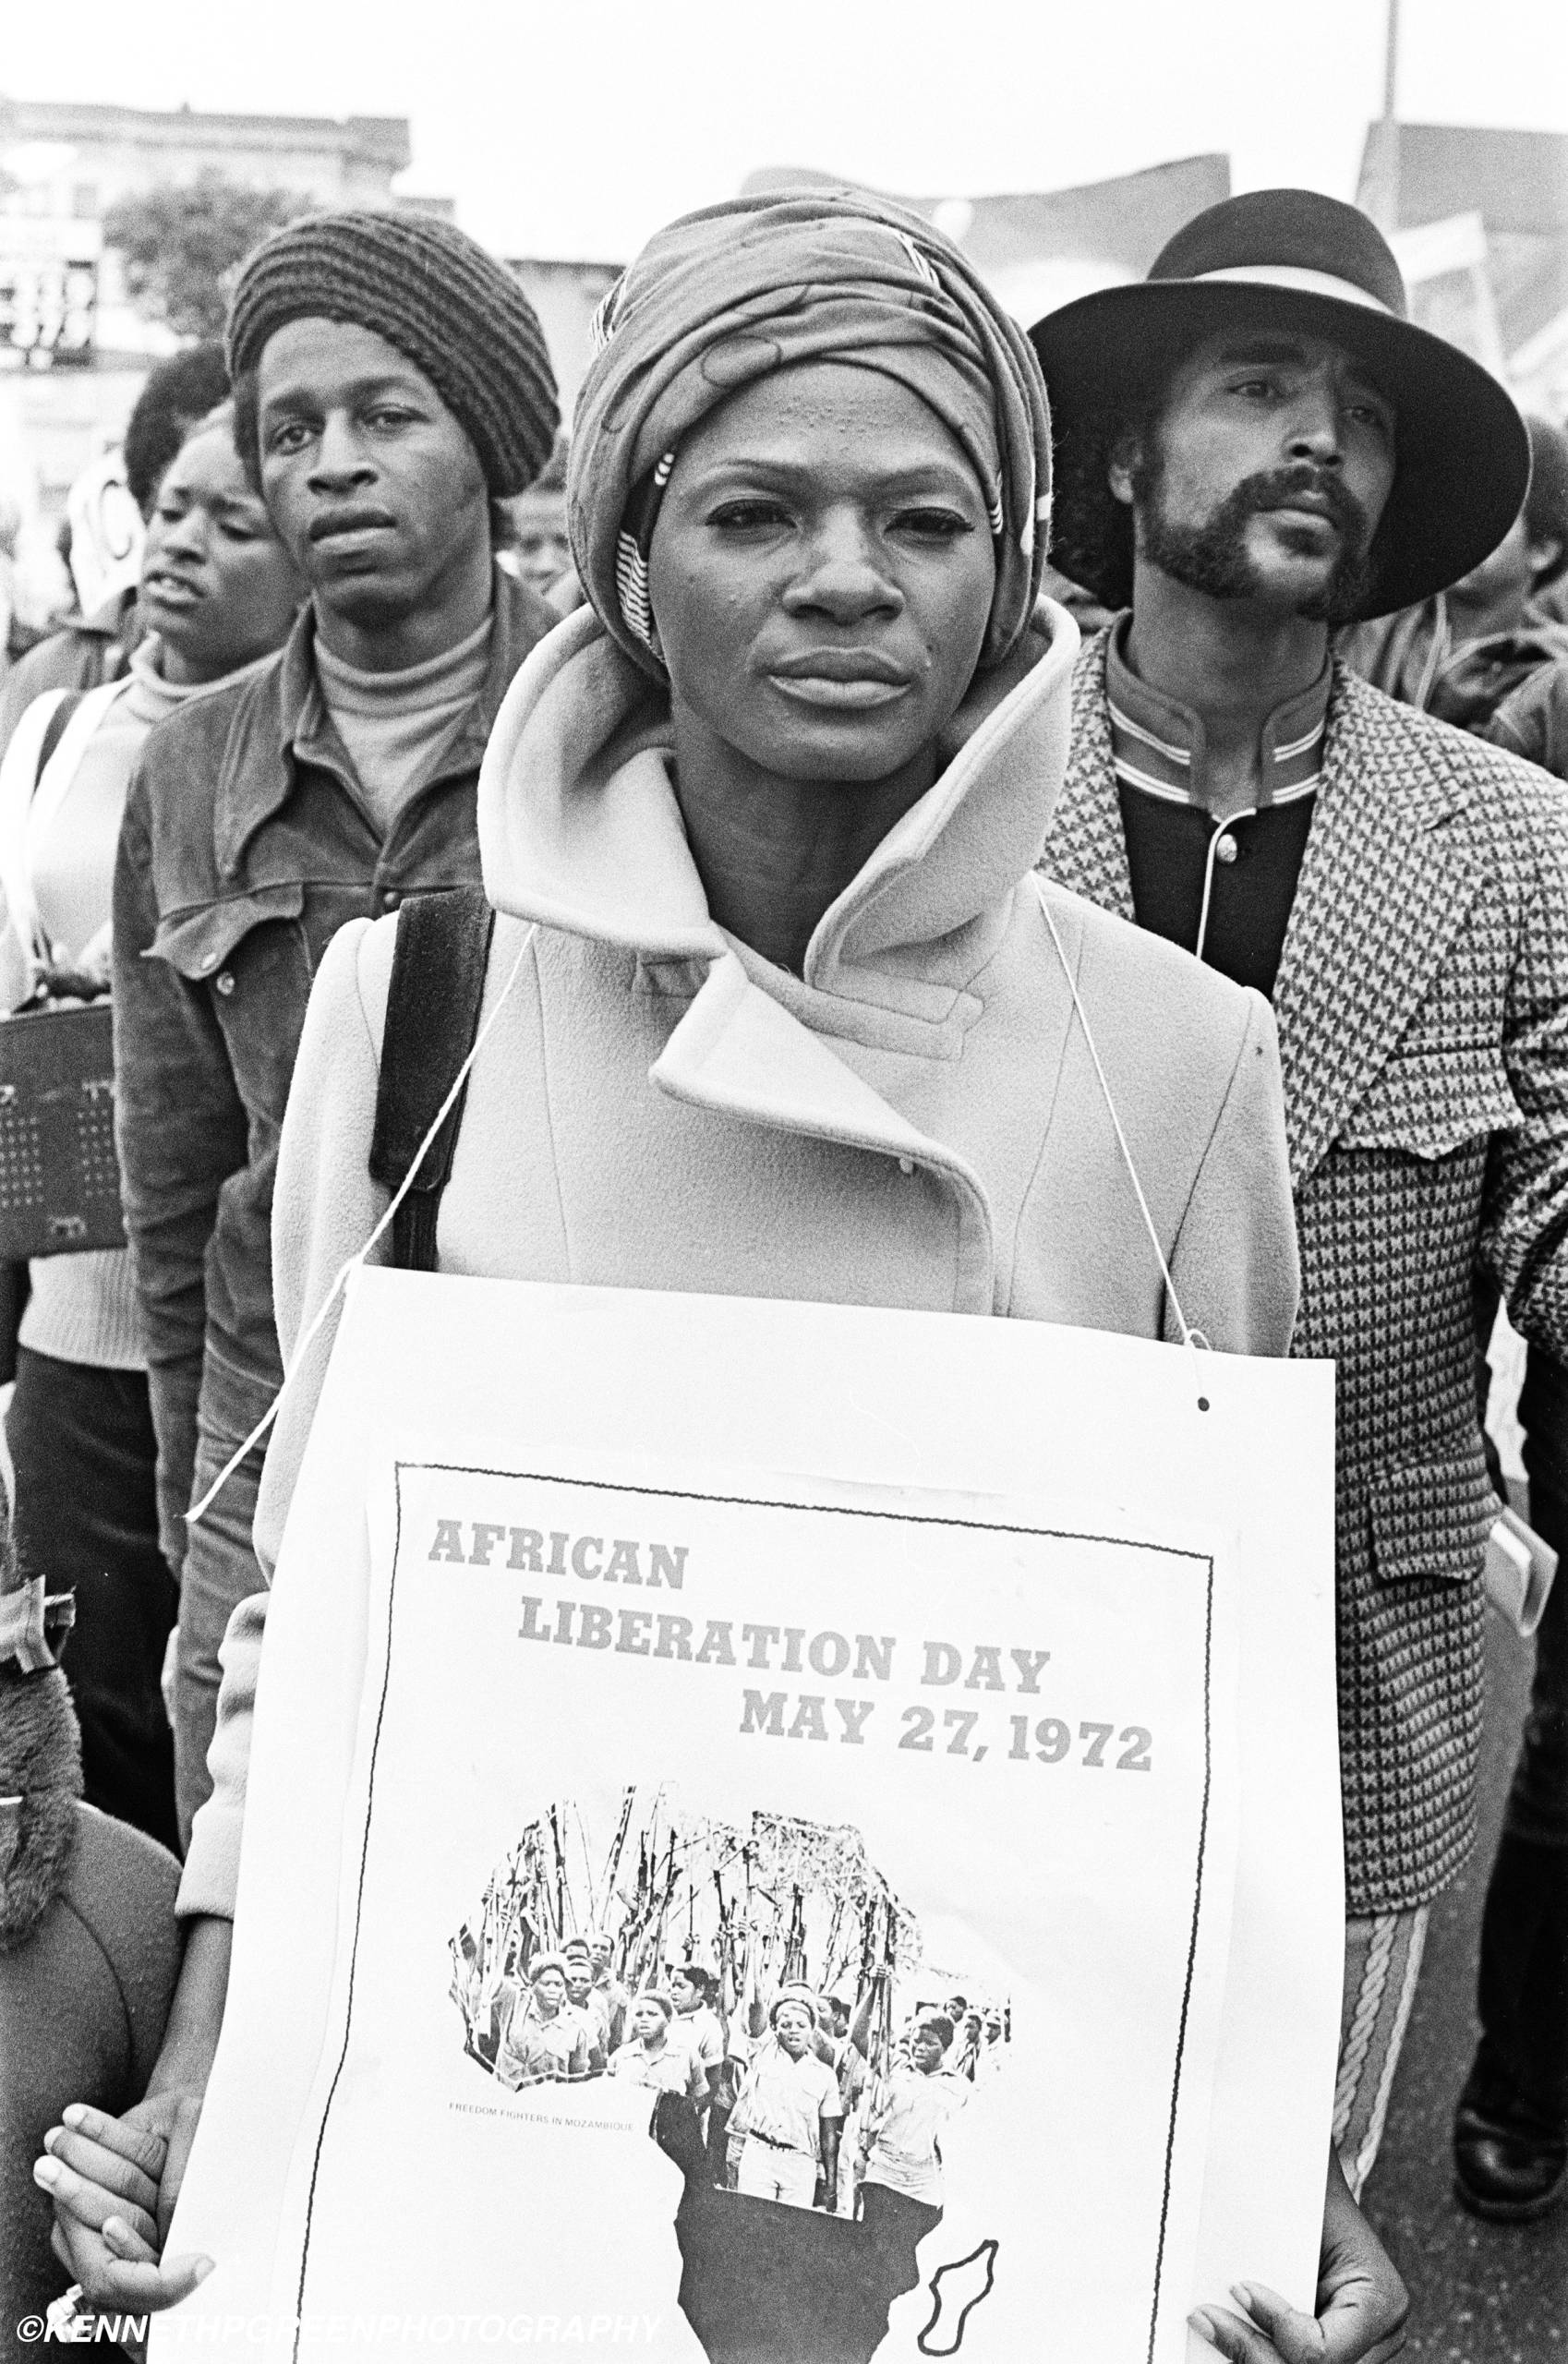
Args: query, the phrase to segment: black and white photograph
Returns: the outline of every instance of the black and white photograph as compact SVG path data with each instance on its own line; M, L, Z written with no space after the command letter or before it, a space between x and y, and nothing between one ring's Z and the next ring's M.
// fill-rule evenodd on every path
M1568 13L1559 0L1325 0L1309 18L1236 0L1104 9L810 0L766 16L707 0L577 6L60 1L0 33L0 2364L56 2340L301 2363L349 2347L638 2343L672 2364L1005 2364L1025 2320L1107 2364L1545 2364L1568 2345ZM309 2284L300 2194L353 2191L396 2255L441 2045L480 2207L511 2128L516 2243L481 2310L438 2213L404 2282L323 2221ZM680 2307L651 2231L609 2262L529 2244L542 2170L519 2129L558 2127L561 2207L597 2124L646 2107L625 2190L673 2194ZM854 1635L807 1565L718 1563L715 1539L809 1510L878 1522ZM950 2166L995 2108L1054 2220L996 2232ZM397 1847L424 1903L404 1972L422 2032L401 2118L380 1984ZM628 1739L541 1771L528 1736L614 1694ZM446 1466L474 1500L410 1552L404 1474ZM1134 2060L1166 2063L1134 2144L1112 2098ZM703 1718L715 1761L757 1768L721 1801L685 1761ZM1095 2284L1116 2211L1155 2230ZM931 1815L950 1891L923 1885L914 1842Z
M734 2357L739 2328L723 2314L737 2286L752 2326L774 2309L779 2358L825 2351L820 2320L825 2284L838 2322L866 2315L874 2351L891 2298L914 2284L917 2244L944 2213L943 2131L980 2084L1007 2070L1012 2036L1011 1996L969 1969L927 1960L920 1924L874 1869L859 1832L754 1809L743 1827L688 1815L667 1788L647 1796L628 1786L612 1830L594 1828L591 1809L562 1798L530 1822L452 1944L452 1998L461 2016L464 2054L509 2091L609 2077L649 2094L648 2131L681 2170L688 2194L679 2222L685 2267L681 2298L711 2358ZM817 2234L727 2197L816 2214ZM805 2334L788 2319L790 2290L814 2306Z

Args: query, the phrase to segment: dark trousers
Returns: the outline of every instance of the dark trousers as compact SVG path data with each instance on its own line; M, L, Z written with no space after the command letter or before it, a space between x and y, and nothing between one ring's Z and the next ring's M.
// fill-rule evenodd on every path
M1560 1555L1560 1571L1538 1634L1531 1701L1485 1904L1478 1997L1484 2066L1500 2073L1547 2128L1568 2131L1568 1467L1563 1466L1563 1387L1560 1375L1532 1348L1520 1410L1526 1428L1530 1524Z
M177 1591L159 1549L154 1480L156 1448L144 1375L66 1362L19 1346L15 1390L6 1426L16 1478L15 1535L23 1574L45 1576L50 1589L74 1588L77 1618L61 1658L80 1721L87 1801L177 1851L173 1740L159 1685L164 1649L177 1610Z

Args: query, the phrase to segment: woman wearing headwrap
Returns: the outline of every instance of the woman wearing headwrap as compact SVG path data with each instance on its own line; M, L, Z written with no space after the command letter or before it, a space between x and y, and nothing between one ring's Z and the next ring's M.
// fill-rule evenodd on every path
M779 1297L1073 1322L1156 1338L1184 1335L1180 1308L1217 1349L1284 1354L1295 1314L1297 1271L1272 1019L1262 999L1037 879L1033 871L1066 757L1076 627L1038 594L1049 487L1048 411L1031 349L954 247L919 219L852 191L715 207L660 233L613 291L578 412L568 484L573 553L587 599L527 660L500 714L480 777L479 824L490 937L478 1052L430 1250L438 1269L468 1274ZM390 923L345 926L325 958L313 995L281 1152L273 1242L280 1335L290 1349L389 1202L368 1167L395 930ZM166 2111L200 2092L219 2016L264 1595L230 1623L212 1801L197 1820L181 1901L192 1917L183 2039L159 2075ZM299 1362L271 1449L256 1541L270 1566L324 1367L329 1327ZM153 2269L151 2244L115 2233L136 2304L187 2287L192 2265ZM1330 2217L1365 2286L1369 2238L1336 2182ZM1143 1213L1080 1019L1091 1024L1148 1206ZM1335 2358L1369 2352L1345 2327L1367 2291L1333 2300ZM78 2272L103 2276L109 2251L78 2234ZM102 2225L102 2200L66 2213Z

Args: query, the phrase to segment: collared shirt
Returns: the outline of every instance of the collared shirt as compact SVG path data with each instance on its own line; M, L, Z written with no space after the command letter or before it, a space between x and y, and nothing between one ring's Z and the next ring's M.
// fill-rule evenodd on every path
M665 2041L651 2052L636 2037L618 2048L609 2062L609 2073L614 2077L654 2091L681 2094L698 2105L707 2100L707 2082L692 2051L687 2045L671 2044L667 2033Z
M715 2011L706 2002L689 2014L677 2014L669 2028L669 2042L690 2052L703 2076L705 2092L706 2088L706 2071L721 2067L726 2056L726 2040L723 2025Z
M968 2078L945 2068L927 2074L912 2066L895 2068L873 2105L867 2120L871 2141L863 2180L880 2184L930 2205L942 2204L940 2136L949 2119L965 2105L971 2093Z
M535 2082L585 2079L590 2074L588 2028L581 2013L566 2006L548 2019L541 2013L530 1991L520 1993L502 2030L495 2064L496 2077L510 2089Z
M754 2134L776 2145L821 2158L820 2127L823 2121L838 2123L844 2112L835 2072L810 2050L796 2059L774 2037L762 2044L746 2070L730 2125L730 2135Z
M559 619L527 586L497 571L488 669L479 696L434 771L400 805L383 835L372 823L348 754L322 703L314 660L314 615L308 606L281 652L183 706L151 736L132 778L122 827L114 893L116 1113L126 1224L141 1308L159 1453L159 1513L165 1556L180 1567L195 1452L197 1405L215 1436L237 1442L266 1409L282 1376L272 1309L270 1220L279 1136L311 984L329 941L348 919L391 911L409 893L478 882L475 784L496 710L526 654Z
M1235 981L1272 995L1311 822L1321 773L1332 671L1329 661L1312 686L1269 714L1262 735L1260 787L1254 806L1219 821L1206 807L1208 752L1200 716L1135 676L1126 660L1127 617L1110 634L1105 663L1113 754L1138 923L1190 950Z

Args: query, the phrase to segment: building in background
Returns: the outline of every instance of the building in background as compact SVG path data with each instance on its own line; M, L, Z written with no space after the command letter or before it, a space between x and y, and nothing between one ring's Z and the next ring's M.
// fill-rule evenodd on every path
M1388 228L1411 288L1413 315L1419 322L1460 344L1505 378L1525 407L1560 423L1568 417L1568 137L1545 132L1385 122L1369 130L1357 199Z
M167 112L66 103L0 100L0 170L10 183L7 211L98 221L117 199L161 183L189 184L205 169L253 187L295 188L324 205L390 205L395 201L392 182L412 162L409 123L403 117L324 117L202 113L186 107Z
M623 265L616 262L556 259L508 259L508 263L539 318L548 344L559 390L562 420L569 429L574 404L592 355L591 322L605 294L620 275Z
M285 189L321 205L414 205L450 213L446 200L404 198L393 186L412 159L409 124L404 117L326 117L170 111L0 99L0 501L14 503L36 542L52 540L72 481L119 437L149 365L178 344L174 332L129 302L117 256L103 243L103 218L117 201L169 186L187 188L207 175L259 190Z

